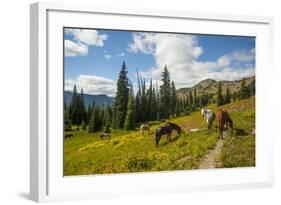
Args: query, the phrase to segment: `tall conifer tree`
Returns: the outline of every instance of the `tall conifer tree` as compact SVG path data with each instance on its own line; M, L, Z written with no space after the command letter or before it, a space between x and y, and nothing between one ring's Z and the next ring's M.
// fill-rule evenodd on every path
M176 114L177 97L177 95L175 85L173 80L172 82L171 87L171 110L172 114Z
M229 88L230 87L227 87L226 94L225 104L226 103L230 103L231 101L231 94Z
M131 130L135 129L135 107L134 98L133 87L131 84L130 90L128 103L126 115L124 126L125 130Z
M117 90L114 103L114 126L116 129L120 129L124 128L124 124L126 115L127 107L129 96L129 90L127 74L127 70L126 65L124 60L123 62L117 83Z
M223 100L222 91L221 84L219 81L218 85L217 96L217 106L223 105Z
M169 116L171 112L171 90L170 75L168 71L168 69L166 65L165 64L164 70L162 73L162 77L161 82L162 80L162 84L160 87L160 105L161 113L160 111L161 118L169 118Z
M77 91L76 85L75 83L73 90L71 102L71 120L73 124L78 124L80 123L79 114L79 106L80 102L79 104L80 99L78 94Z

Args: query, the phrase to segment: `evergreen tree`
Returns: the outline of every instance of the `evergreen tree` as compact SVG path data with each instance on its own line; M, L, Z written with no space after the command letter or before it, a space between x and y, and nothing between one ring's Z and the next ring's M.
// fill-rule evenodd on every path
M160 87L160 105L161 113L160 111L161 118L169 118L169 116L171 112L171 88L170 77L167 66L165 64L164 70L162 73L162 77L161 82L162 80L162 84Z
M110 133L110 123L109 125L108 121L106 121L105 126L104 132L106 133Z
M64 121L69 120L69 116L68 113L69 115L68 111L68 107L66 102L64 100Z
M111 118L111 112L110 114L111 110L109 106L108 106L106 110L105 119L105 123L104 132L106 133L110 133Z
M81 128L84 130L86 130L86 124L84 120L83 120L81 124Z
M155 87L153 87L152 92L152 97L151 106L152 112L151 110L152 116L152 120L156 120L157 118L158 109L157 102L157 96Z
M172 81L171 88L171 110L172 114L176 114L177 99L177 95L175 86L174 81Z
M109 120L110 125L112 125L112 121L113 115L112 107L108 105L106 109L106 113L108 114Z
M147 99L146 92L146 85L145 80L141 80L142 84L141 97L141 120L142 122L147 121L147 101L146 97Z
M197 92L196 88L194 88L194 107L197 107L198 105Z
M175 114L177 117L180 116L181 109L180 104L181 104L179 100L177 100L176 103Z
M138 90L135 98L135 104L136 116L136 120L137 122L141 122L141 103L140 90Z
M136 109L135 107L136 113L136 122L141 122L142 118L141 107L141 89L140 78L139 73L137 68L137 76L138 84L138 88L135 100L135 105Z
M189 91L189 101L188 106L191 107L192 107L193 103L193 97L191 89Z
M198 98L198 106L202 107L204 99L204 96L200 95Z
M129 96L128 105L126 115L125 122L124 126L125 130L131 130L135 129L135 106L134 99L133 86L131 86Z
M153 93L152 82L152 78L150 81L150 85L148 91L147 90L146 106L146 112L147 114L146 121L151 121L153 118L152 113L153 115L152 110L152 103Z
M102 130L102 121L101 110L99 106L95 106L95 108L93 110L91 118L89 125L88 130L89 133L96 132Z
M71 120L73 124L78 124L78 115L79 103L79 99L77 91L76 85L75 83L73 90L71 102Z
M124 128L124 124L126 115L128 101L129 95L129 90L127 74L127 70L126 65L124 60L123 62L117 83L117 90L114 103L114 126L116 129L120 129Z
M156 108L157 111L156 118L159 122L160 118L160 94L158 90L158 86L156 84L156 103L157 109Z
M222 90L220 81L218 85L217 96L217 106L223 105L223 101Z
M235 93L232 93L232 100L235 102L237 100L237 96L238 96L237 92L233 92Z
M84 101L84 97L83 88L81 88L81 90L79 98L79 122L85 121L86 119L86 110Z
M241 83L241 87L239 91L239 99L245 99L249 97L250 95L249 89L248 88L245 84L245 80L244 77Z
M69 108L66 103L65 101L64 104L64 130L67 131L71 131L72 127L71 126L71 121L69 117Z
M86 114L86 121L85 119L86 124L89 124L90 118L91 120L91 116L92 110L91 105L88 105L87 111Z
M226 103L230 103L231 101L231 94L229 88L230 87L227 87L226 94L225 104Z

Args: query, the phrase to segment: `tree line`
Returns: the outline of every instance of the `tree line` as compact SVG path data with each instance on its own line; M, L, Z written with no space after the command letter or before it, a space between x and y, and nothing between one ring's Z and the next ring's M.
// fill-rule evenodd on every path
M247 99L248 98L255 95L255 81L254 81L250 84L246 86L245 79L244 77L241 82L241 84L240 89L236 92L231 93L229 89L229 87L227 87L225 95L223 95L222 91L221 82L218 83L218 85L216 101L217 106L219 106L233 102L239 100Z
M198 94L196 88L188 90L188 96L178 97L174 81L170 79L170 74L167 66L165 66L161 75L161 84L158 89L158 85L153 85L152 78L149 82L148 86L146 86L146 81L142 78L137 69L137 85L136 96L134 93L133 85L127 76L128 71L124 60L119 73L117 84L117 89L113 106L96 105L95 102L86 108L84 101L83 88L78 94L76 85L74 85L72 97L70 104L68 105L64 103L65 130L71 130L72 124L77 125L77 129L88 129L88 132L95 132L100 131L109 132L113 129L117 130L119 129L132 130L141 123L148 123L151 121L166 119L183 114L188 114L197 108L212 103L217 103L218 106L229 103L238 99L244 99L249 97L254 94L253 87L247 86L245 85L245 81L243 78L241 85L241 89L235 93L231 93L228 87L224 95L223 95L220 81L216 95L214 94L202 93Z
M161 76L161 83L162 81L159 91L157 85L153 85L152 79L150 80L148 88L146 85L146 81L140 75L137 70L137 78L138 82L136 95L134 95L133 85L130 81L127 76L127 70L125 62L123 62L117 83L117 90L113 107L113 122L112 127L115 129L123 129L130 130L135 128L137 124L142 122L147 123L147 122L157 120L169 118L172 115L176 114L176 110L177 98L175 85L173 81L171 81L169 72L167 66L165 66Z

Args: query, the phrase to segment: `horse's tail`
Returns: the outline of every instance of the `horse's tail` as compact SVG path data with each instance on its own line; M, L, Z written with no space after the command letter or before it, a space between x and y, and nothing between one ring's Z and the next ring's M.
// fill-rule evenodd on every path
M212 114L212 121L216 119L216 115L213 111Z

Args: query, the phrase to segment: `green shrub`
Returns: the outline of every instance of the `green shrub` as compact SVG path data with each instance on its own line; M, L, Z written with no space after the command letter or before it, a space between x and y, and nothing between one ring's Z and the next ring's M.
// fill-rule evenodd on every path
M85 121L83 120L81 124L81 128L84 130L88 129L87 128Z

